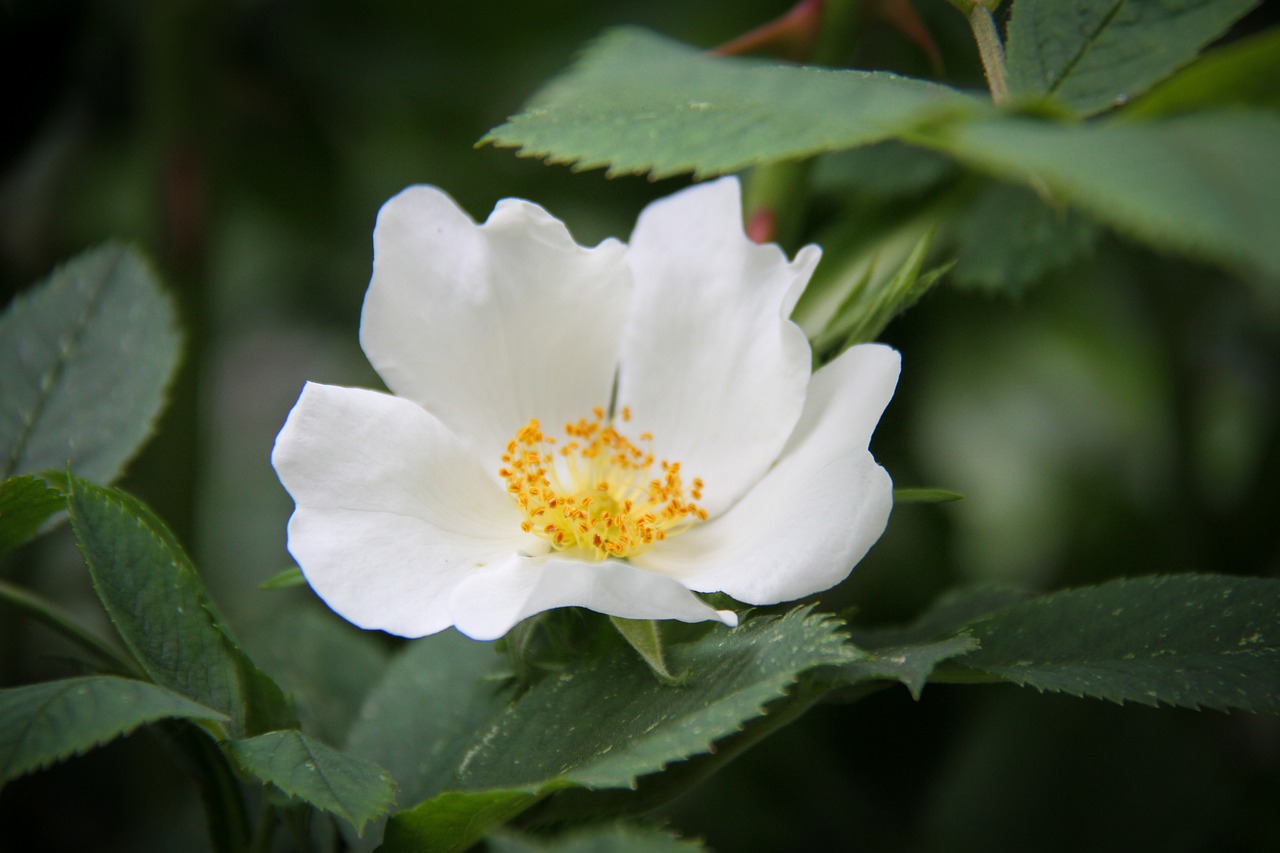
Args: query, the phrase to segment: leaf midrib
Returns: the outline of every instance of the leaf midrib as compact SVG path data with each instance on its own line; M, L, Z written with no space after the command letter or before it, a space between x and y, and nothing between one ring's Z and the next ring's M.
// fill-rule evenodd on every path
M1105 30L1109 28L1121 10L1126 4L1128 0L1117 0L1110 10L1082 43L1078 51L1062 69L1048 89L1048 94L1056 94L1061 86L1071 75L1075 67L1080 64L1092 49Z
M3 479L9 478L15 473L29 441L48 401L52 396L63 373L78 351L82 339L120 263L120 253L113 252L105 272L92 287L88 301L69 333L62 341L57 359L49 370L41 375L35 403L26 417L5 466Z

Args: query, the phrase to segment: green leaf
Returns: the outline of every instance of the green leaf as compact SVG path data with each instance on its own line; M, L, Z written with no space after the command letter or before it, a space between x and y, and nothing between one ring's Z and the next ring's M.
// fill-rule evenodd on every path
M1124 111L1124 119L1145 118L1227 106L1257 107L1280 111L1280 88L1274 84L1280 77L1280 29L1271 29L1211 51L1183 70L1154 88Z
M942 662L973 651L980 645L972 636L958 635L947 639L928 643L881 648L874 651L858 650L859 658L838 667L839 674L850 686L876 680L896 680L902 682L909 690L914 698L919 699L925 683L936 667Z
M400 805L411 805L438 794L451 784L453 772L473 745L475 736L503 710L509 697L491 674L507 662L493 650L493 644L474 641L452 631L409 642L384 670L380 681L370 692L360 713L351 727L346 746L349 753L372 761L385 768L400 786Z
M610 621L620 634L642 658L661 682L674 686L682 682L683 678L672 674L665 661L663 638L661 632L661 624L655 620L634 620L611 616Z
M286 794L342 818L361 832L366 823L384 814L394 802L394 783L384 770L371 762L342 753L295 730L269 732L249 739L230 742L226 748L242 770L276 787Z
M919 239L903 261L891 275L878 274L874 263L863 271L859 278L842 287L847 294L831 319L811 343L820 360L828 361L853 344L874 341L890 321L913 304L939 280L945 269L935 270L922 274L921 269L933 236L932 229Z
M823 259L794 309L791 317L811 340L822 336L849 301L853 291L876 293L886 288L889 280L904 267L923 242L927 242L936 229L939 219L950 216L954 204L948 202L948 192L931 194L929 200L904 217L894 209L896 205L871 204L866 210L854 208L823 231L817 242L823 247Z
M0 483L0 554L6 553L25 542L52 516L65 507L65 499L60 491L49 486L41 478L30 475L12 477Z
M113 676L90 676L48 682L0 690L0 787L12 779L91 749L132 731L141 725L169 718L214 721L224 719L222 714L157 685Z
M389 771L400 787L399 803L403 808L425 800L434 804L431 808L401 813L388 823L385 849L395 850L400 836L404 836L403 849L418 850L417 839L432 838L433 849L465 849L491 827L504 823L540 798L522 791L447 793L455 771L482 731L501 713L511 698L496 674L509 663L494 652L494 644L477 642L451 631L410 642L385 670L381 682L368 696L364 708L352 726L347 744L349 753L375 761Z
M804 157L885 140L953 114L972 114L986 109L982 101L943 86L881 72L844 71L788 66L753 60L718 58L643 30L627 28L610 31L589 47L575 66L538 92L520 113L485 136L480 142L519 148L519 153L585 169L607 166L610 174L651 173L655 178L689 171L701 176L735 171L759 163Z
M1029 599L1033 593L1012 587L986 585L959 589L945 594L911 624L905 626L850 629L854 643L860 648L879 651L901 646L925 644L954 637L978 619Z
M1118 580L1096 586L1056 593L1008 607L969 624L966 629L980 642L980 649L956 661L963 666L1042 690L1152 705L1163 703L1185 707L1280 712L1280 580L1212 575L1179 575Z
M243 633L243 643L257 664L274 678L296 704L301 729L329 743L340 744L346 741L350 727L367 695L380 678L390 655L386 644L372 632L360 630L328 610L310 592L303 596L284 593L272 597L275 602L270 619L259 621Z
M542 787L551 779L589 787L628 787L638 775L659 770L668 763L707 750L714 741L759 714L764 704L782 695L801 673L817 666L847 661L852 654L831 619L795 610L785 617L752 619L736 630L713 630L699 641L666 649L672 670L692 672L684 688L674 689L655 682L647 666L628 649L603 656L561 676L540 681L492 721L455 771L455 785L462 790L510 786Z
M306 585L306 580L299 567L293 567L279 572L260 584L259 588L265 590L285 589Z
M1047 189L1052 195L1131 236L1180 253L1280 273L1280 159L1275 156L1276 140L1280 138L1280 116L1261 112L1195 113L1152 122L1111 122L1065 125L1012 116L957 125L920 141L948 151L971 165L1000 177ZM1020 232L1009 234L1008 240L1020 239Z
M855 656L829 619L798 610L780 618L754 618L735 630L712 630L696 641L666 647L671 670L691 673L683 687L663 686L630 648L620 648L556 676L547 676L510 704L505 703L475 730L454 733L467 747L444 781L452 791L392 817L387 826L386 851L431 848L460 849L478 838L498 819L506 820L541 797L567 787L632 788L639 776L654 773L674 762L713 750L715 743L761 715L766 704L783 696L801 674L816 667L848 662ZM437 748L409 731L382 734L401 743L416 742L438 753L457 754L456 742ZM466 827L466 835L447 834L446 827ZM442 781L438 766L428 771L437 786ZM420 718L433 715L429 705L416 708ZM423 788L415 779L400 779L402 786Z
M1059 0L1055 2L1021 1L1014 4L1009 23L1007 59L1010 91L1014 95L1048 95L1088 115L1124 103L1184 65L1253 6L1258 0Z
M445 792L413 809L394 815L387 825L384 843L377 849L379 853L416 853L425 849L438 853L460 853L479 841L489 829L503 825L540 800L543 795L517 790L497 790L472 792Z
M521 824L533 827L545 827L648 815L693 789L755 745L798 719L817 703L829 697L834 686L839 688L839 674L836 667L820 667L802 675L786 697L768 703L764 714L746 722L741 729L717 741L713 752L703 753L669 766L661 772L639 777L633 787L605 789L570 788L556 793L533 808L528 815L521 815ZM842 692L841 699L859 698L880 689L878 684L865 683Z
M491 835L486 839L491 853L696 853L707 849L697 842L678 838L661 829L617 824L617 825L579 829L550 840L504 832Z
M178 359L180 340L173 309L144 260L133 249L109 244L78 256L30 291L15 298L0 319L0 476L70 468L93 481L113 481L150 433Z
M72 527L100 599L129 652L152 680L229 716L233 736L294 726L293 712L276 685L260 672L240 649L210 601L194 566L167 528L138 500L116 489L95 485L73 477L70 482L68 498Z
M1013 115L995 115L989 105L945 87L886 74L790 67L746 60L716 58L639 30L609 32L567 73L535 96L526 110L482 140L520 149L520 153L586 168L608 166L611 173L714 175L764 163L840 150L894 138L939 150L993 175L1042 191L1131 236L1163 248L1280 274L1280 169L1273 154L1280 118L1263 112L1205 113L1140 124L1123 122L1070 125ZM1042 262L1039 255L1022 258L1015 267ZM1084 240L1071 225L1069 243Z
M790 67L746 60L716 58L639 30L609 32L567 73L535 96L526 110L482 140L520 149L520 153L587 168L607 165L611 173L714 175L764 163L840 150L894 138L939 150L986 172L1042 191L1141 241L1216 261L1280 273L1280 169L1273 154L1280 118L1263 112L1205 113L1146 123L1063 124L1019 116L994 114L989 105L945 87L886 74ZM1082 243L1086 226L1068 223L1068 244ZM1017 259L1015 271L1044 260L1035 254Z
M1096 224L1072 211L1052 208L1028 188L996 183L985 187L956 223L957 259L951 274L953 281L963 287L1015 295L1024 291L1051 272L1063 268L1092 251L1100 230Z
M887 199L919 198L928 194L935 198L947 183L954 181L960 171L952 159L936 152L890 140L881 143L854 148L818 158L815 162L811 182L815 192L836 200L869 196Z

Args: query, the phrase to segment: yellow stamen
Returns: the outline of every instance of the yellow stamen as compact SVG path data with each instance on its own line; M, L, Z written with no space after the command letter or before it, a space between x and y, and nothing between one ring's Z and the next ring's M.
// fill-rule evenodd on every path
M603 408L593 408L594 419L563 425L568 439L551 453L556 438L543 434L539 420L531 419L507 445L499 473L525 518L520 528L547 541L554 548L585 559L625 558L641 554L651 546L707 518L707 512L693 501L701 500L704 482L696 477L686 489L679 462L660 460L657 471L651 471L656 460L651 452L641 449L606 420ZM618 413L618 420L629 423L632 412L625 406ZM640 435L641 442L652 442L650 433Z

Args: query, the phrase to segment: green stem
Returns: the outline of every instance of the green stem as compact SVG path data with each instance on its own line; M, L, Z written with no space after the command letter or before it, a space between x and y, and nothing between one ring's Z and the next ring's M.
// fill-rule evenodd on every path
M137 4L139 15L137 123L149 162L155 165L152 202L156 256L171 295L176 301L185 333L184 357L170 387L164 425L130 468L130 479L151 505L164 508L164 518L179 541L196 542L196 504L202 454L201 381L206 374L211 311L206 259L208 247L211 199L220 186L212 171L214 160L209 153L210 141L218 138L219 116L216 89L221 59L216 53L230 16L215 0L152 0Z
M250 842L250 825L240 785L224 753L209 732L190 721L161 721L149 727L149 731L177 766L194 781L204 810L210 842L207 848L217 853L247 853Z
M38 595L0 579L0 600L40 622L93 654L117 674L138 678L145 677L134 661L124 655L76 621L72 615L57 605Z
M744 203L745 218L753 237L776 243L792 251L801 236L808 201L813 158L763 164L751 169L745 182ZM843 62L860 31L862 3L858 0L827 0L823 5L818 41L812 58L813 63L820 66L834 66ZM756 220L764 216L764 226Z
M242 853L249 848L250 838L249 820L239 783L226 757L216 743L204 732L193 726L183 726L177 743L190 762L191 771L195 777L205 809L212 847L216 853Z
M967 17L977 44L993 103L999 106L1006 104L1010 101L1007 79L1005 55L1004 49L990 8L981 2L977 2L968 10Z
M775 162L754 167L747 175L744 193L744 210L746 214L746 223L754 239L763 238L764 242L774 242L792 250L801 232L809 188L809 179L813 161L806 159ZM764 232L758 230L757 217L767 217Z
M860 0L824 0L818 43L814 52L813 61L816 65L829 66L838 66L845 62L861 28L863 4Z

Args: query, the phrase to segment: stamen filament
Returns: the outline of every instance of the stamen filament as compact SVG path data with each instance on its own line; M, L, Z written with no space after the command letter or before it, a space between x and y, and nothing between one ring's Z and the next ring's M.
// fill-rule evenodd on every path
M543 434L539 420L531 419L507 445L499 473L525 517L520 529L545 539L552 547L589 559L626 558L645 552L650 546L707 518L707 511L693 502L701 499L704 482L695 477L688 488L684 485L680 463L661 460L655 473L653 452L638 447L606 420L603 408L593 409L594 420L565 424L566 441L557 446L556 438ZM632 418L626 406L617 414L624 424ZM644 432L639 440L651 445L652 435Z

